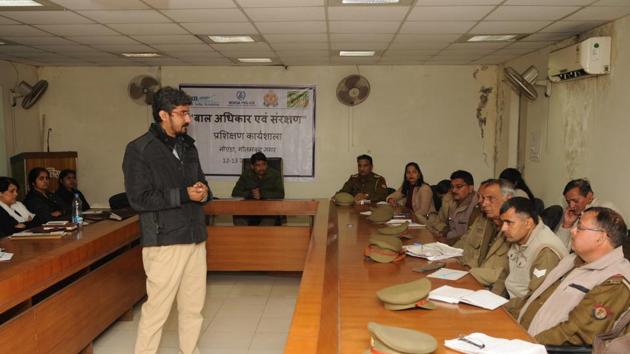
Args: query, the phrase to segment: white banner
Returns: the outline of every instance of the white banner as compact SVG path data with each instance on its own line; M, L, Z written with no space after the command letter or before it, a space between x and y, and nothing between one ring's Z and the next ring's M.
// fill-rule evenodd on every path
M261 151L268 157L281 157L283 161L283 176L288 177L314 177L315 129L315 87L267 86L237 86L181 84L180 88L190 95L193 101L191 112L193 121L189 129L189 135L195 139L204 173L210 176L238 176L242 173L242 158L248 158L257 151Z

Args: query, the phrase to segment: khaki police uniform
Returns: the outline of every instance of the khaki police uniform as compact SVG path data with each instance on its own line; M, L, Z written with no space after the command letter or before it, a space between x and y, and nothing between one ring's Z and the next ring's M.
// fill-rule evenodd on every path
M387 194L387 185L385 179L381 176L372 172L365 176L357 174L351 175L349 179L345 183L339 192L345 192L355 196L360 193L363 193L367 194L370 201L375 202L384 201Z
M463 255L460 261L463 264L469 267L479 267L486 255L490 244L497 234L497 229L495 223L486 218L483 214L479 214L469 229L452 247L463 249Z
M451 244L464 235L469 228L473 223L478 214L473 212L477 204L477 195L473 192L459 204L454 200L451 193L447 193L442 200L442 206L437 214L431 214L427 223L427 229L435 235L444 236L444 234Z
M503 233L499 232L492 242L486 255L479 267L471 268L470 273L473 277L483 285L487 285L494 294L503 294L505 290L505 281L506 275L509 270L508 259L507 254L511 244L507 242Z
M575 254L571 254L563 259L547 276L539 288L535 290L520 311L518 320L539 343L551 345L591 345L596 335L609 329L630 305L630 263L624 257L620 246L610 253L591 263L585 263Z

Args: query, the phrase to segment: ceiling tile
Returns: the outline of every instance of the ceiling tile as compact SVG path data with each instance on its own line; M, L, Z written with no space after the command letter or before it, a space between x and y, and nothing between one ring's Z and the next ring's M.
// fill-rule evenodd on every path
M181 60L199 60L213 58L225 58L220 53L212 51L213 52L169 52L168 54Z
M461 49L457 48L451 49L447 48L439 52L439 56L468 57L480 57L492 53L496 51L496 49Z
M90 59L114 59L121 58L119 57L121 56L110 53L104 52L86 52L82 53L81 52L77 53L72 53L70 54L72 57L89 60Z
M17 56L20 56L25 53L46 53L42 50L33 48L25 46L15 45L2 45L4 46L0 46L0 53L6 53Z
M392 21L381 22L373 21L368 22L350 21L345 22L339 21L329 21L329 29L330 33L396 33L400 25L400 22Z
M53 2L68 9L77 10L100 9L108 10L121 9L147 9L148 7L139 0L109 0L105 1L101 0L54 0Z
M299 49L310 50L327 50L329 46L327 42L312 42L290 43L284 42L282 43L273 43L272 46L275 50Z
M161 57L163 58L142 58L140 61L146 65L153 66L162 66L166 65L179 66L187 65L186 64L180 60L173 58L167 58Z
M330 34L330 41L333 42L388 42L392 40L395 34L365 34L361 33L337 34L332 33L334 34Z
M519 48L529 49L533 50L543 48L553 44L553 42L547 41L536 42L534 41L519 41L512 44L505 48L506 49Z
M212 65L234 65L234 63L228 59L226 58L220 57L222 58L206 58L192 59L194 58L188 59L182 59L184 62L190 65L201 65L205 66Z
M388 49L383 55L384 57L388 56L395 57L429 57L436 54L440 51L438 50L396 50Z
M91 20L70 11L7 11L3 12L0 12L0 15L19 21L25 24L56 24L60 23L67 24L77 24L94 23Z
M403 25L400 31L402 33L413 33L436 34L452 34L457 33L461 34L465 33L477 23L473 21L425 21L421 22L411 21L406 21Z
M164 10L163 13L175 21L184 23L199 22L249 22L248 18L243 13L240 9L188 9Z
M623 7L619 6L620 7L587 7L568 17L564 20L597 20L608 21L616 19L624 16L630 13L630 6Z
M469 32L477 34L495 34L518 33L531 33L535 32L551 23L548 21L482 21Z
M5 17L0 16L0 25L16 24L20 24L19 23L15 21Z
M114 29L120 32L131 35L161 35L186 34L185 30L176 24L170 23L163 23L161 24L110 24L109 26Z
M375 64L379 61L380 57L343 57L335 56L330 58L331 65L332 64L357 65L366 65Z
M122 23L132 24L141 23L164 23L171 22L170 20L162 15L158 12L153 10L96 10L94 11L79 11L79 13L96 21L102 23L112 24L115 23L119 24Z
M138 42L128 37L120 35L114 36L72 36L66 37L75 42L86 44L106 45L111 44L138 44Z
M463 5L496 5L500 3L505 0L418 0L417 6L436 6L434 5L440 6Z
M191 35L147 35L145 36L133 36L133 39L148 44L188 44L203 43L200 39L195 36Z
M94 45L93 47L104 51L111 52L119 53L126 52L155 52L155 49L145 45L139 44L136 45L132 44L121 44L119 45Z
M405 6L387 6L383 7L365 6L353 6L349 7L345 6L332 6L328 8L328 21L341 21L345 20L352 21L359 19L363 21L402 21L409 10L409 7Z
M628 1L626 0L601 0L591 5L594 6L626 6L628 5Z
M218 51L234 51L257 50L271 50L268 44L263 42L256 42L254 43L245 43L223 44L212 44L211 47Z
M283 63L288 66L324 66L330 64L330 59L326 57L320 57L316 58L282 58Z
M527 48L507 48L499 50L491 54L496 55L523 55L534 51L537 49Z
M254 21L274 22L279 21L321 21L325 20L325 14L324 7L288 7L286 8L245 8L244 10L247 15Z
M326 57L330 56L330 50L293 50L287 49L285 50L277 50L276 52L281 58L288 57Z
M243 7L278 7L301 6L324 6L324 0L235 0L239 5Z
M63 36L76 36L119 35L116 32L100 24L90 24L76 25L56 24L54 25L38 25L37 27L43 30Z
M72 42L66 39L60 37L52 36L45 36L39 37L2 37L2 39L8 41L19 44L28 45L56 45L73 44Z
M207 34L205 35L214 34L230 35L235 34L256 34L259 32L248 22L239 22L237 23L182 23L181 25L189 31L195 34Z
M236 4L231 0L179 0L175 1L171 0L143 0L146 4L152 7L159 9L197 9L220 8L235 8Z
M396 41L401 42L451 42L455 41L462 36L459 34L398 34L395 38Z
M243 51L231 51L228 50L219 52L225 56L231 58L238 58L236 57L245 58L256 58L265 57L274 58L276 54L270 50L265 50Z
M77 53L103 53L103 52L92 47L75 44L70 45L42 45L36 46L43 50L51 51L52 52L63 53L71 56Z
M523 41L559 41L566 38L573 36L573 34L571 33L558 33L548 32L550 33L538 32L540 33L535 33L524 38L520 40Z
M331 48L339 50L384 50L389 46L389 42L335 42L331 44Z
M322 21L305 21L303 22L257 22L256 25L261 32L262 33L326 33L326 23Z
M514 21L512 20L520 21L543 20L556 20L566 16L581 8L576 6L560 6L556 7L550 6L501 6L494 11L487 17L483 20L500 21Z
M545 28L540 31L543 32L558 32L573 33L575 34L584 32L596 27L604 23L604 21L558 21Z
M450 7L444 6L438 6L436 7L415 7L411 12L407 18L408 21L453 21L476 20L480 20L492 10L495 6L454 6Z
M324 33L318 33L316 34L265 34L264 37L268 42L272 42L276 43L281 42L328 42L328 35Z
M160 51L167 52L200 52L213 51L213 49L208 45L204 43L198 44L156 44L152 46Z
M420 49L424 50L431 49L441 49L446 47L449 43L441 42L401 42L394 40L390 45L390 49L405 50L409 50Z
M13 36L17 37L21 37L25 36L27 37L44 36L49 36L50 34L28 25L0 25L0 38Z
M593 0L508 0L502 5L527 5L550 6L582 6L587 5L593 2Z

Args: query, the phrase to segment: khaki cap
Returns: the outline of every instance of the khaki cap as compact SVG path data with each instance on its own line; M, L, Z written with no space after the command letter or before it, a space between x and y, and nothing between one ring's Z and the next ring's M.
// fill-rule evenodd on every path
M371 337L371 351L384 354L426 354L434 352L437 348L437 340L432 336L422 332L406 328L388 326L369 321L368 327Z
M400 252L403 246L402 241L398 238L382 235L374 234L370 236L369 242L371 245L375 245L383 249L388 249L393 251Z
M351 194L344 192L339 192L334 195L335 204L341 206L349 206L354 204L354 198Z
M379 290L376 294L378 299L382 301L387 309L392 310L400 310L418 307L425 309L433 309L437 307L434 304L426 299L431 289L431 283L427 277L410 282L396 285Z
M373 244L367 246L363 254L368 257L374 261L381 263L388 263L398 261L405 257L405 253L401 251L394 251L389 249L381 248Z
M394 214L394 209L389 205L382 205L372 209L372 213L367 219L373 222L378 223L383 223L388 221L393 218Z
M408 221L397 226L391 227L392 226L387 226L380 228L377 230L380 234L389 235L399 235L404 232L408 230L409 225Z

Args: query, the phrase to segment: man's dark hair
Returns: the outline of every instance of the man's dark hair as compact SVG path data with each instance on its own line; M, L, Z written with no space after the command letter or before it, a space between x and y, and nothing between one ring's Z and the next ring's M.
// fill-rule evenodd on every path
M451 180L456 179L461 179L468 185L474 185L474 179L471 173L467 171L463 170L456 170L451 174L450 178Z
M27 180L28 180L29 188L34 190L35 186L35 182L40 174L40 173L44 172L49 176L51 175L50 174L48 170L42 167L34 167L34 168L30 170Z
M563 194L564 195L570 191L571 190L577 187L579 189L580 195L586 197L589 192L593 192L589 181L585 179L575 179L568 182L564 189Z
M256 152L251 156L250 161L251 165L257 164L255 163L258 161L263 161L267 162L267 157L261 152Z
M621 246L628 236L628 230L622 216L612 209L604 207L591 207L582 212L585 213L592 212L596 213L596 221L597 225L606 232L614 248Z
M514 197L509 199L503 203L500 209L500 214L505 213L511 209L514 209L515 213L531 218L534 222L534 224L538 224L538 215L534 203L530 199L522 197Z
M65 169L60 172L58 181L60 185L62 184L62 180L67 176L72 174L73 175L76 177L76 171L72 169Z
M524 180L520 171L514 168L505 168L499 176L499 179L505 179L509 181L513 184L515 189L520 189L524 191L528 195L529 199L534 200L535 196L528 186Z
M369 161L370 164L373 165L373 162L372 157L366 154L361 154L363 155L359 155L356 160L357 160L357 164L360 160L365 160Z
M18 188L16 189L19 190L19 186L18 182L14 179L10 177L6 177L2 176L4 177L0 177L0 193L3 193L7 191L10 185L14 185Z
M182 105L192 105L192 100L190 96L182 90L167 86L160 89L154 94L152 105L154 122L160 123L161 119L158 113L163 110L170 115L175 107Z

